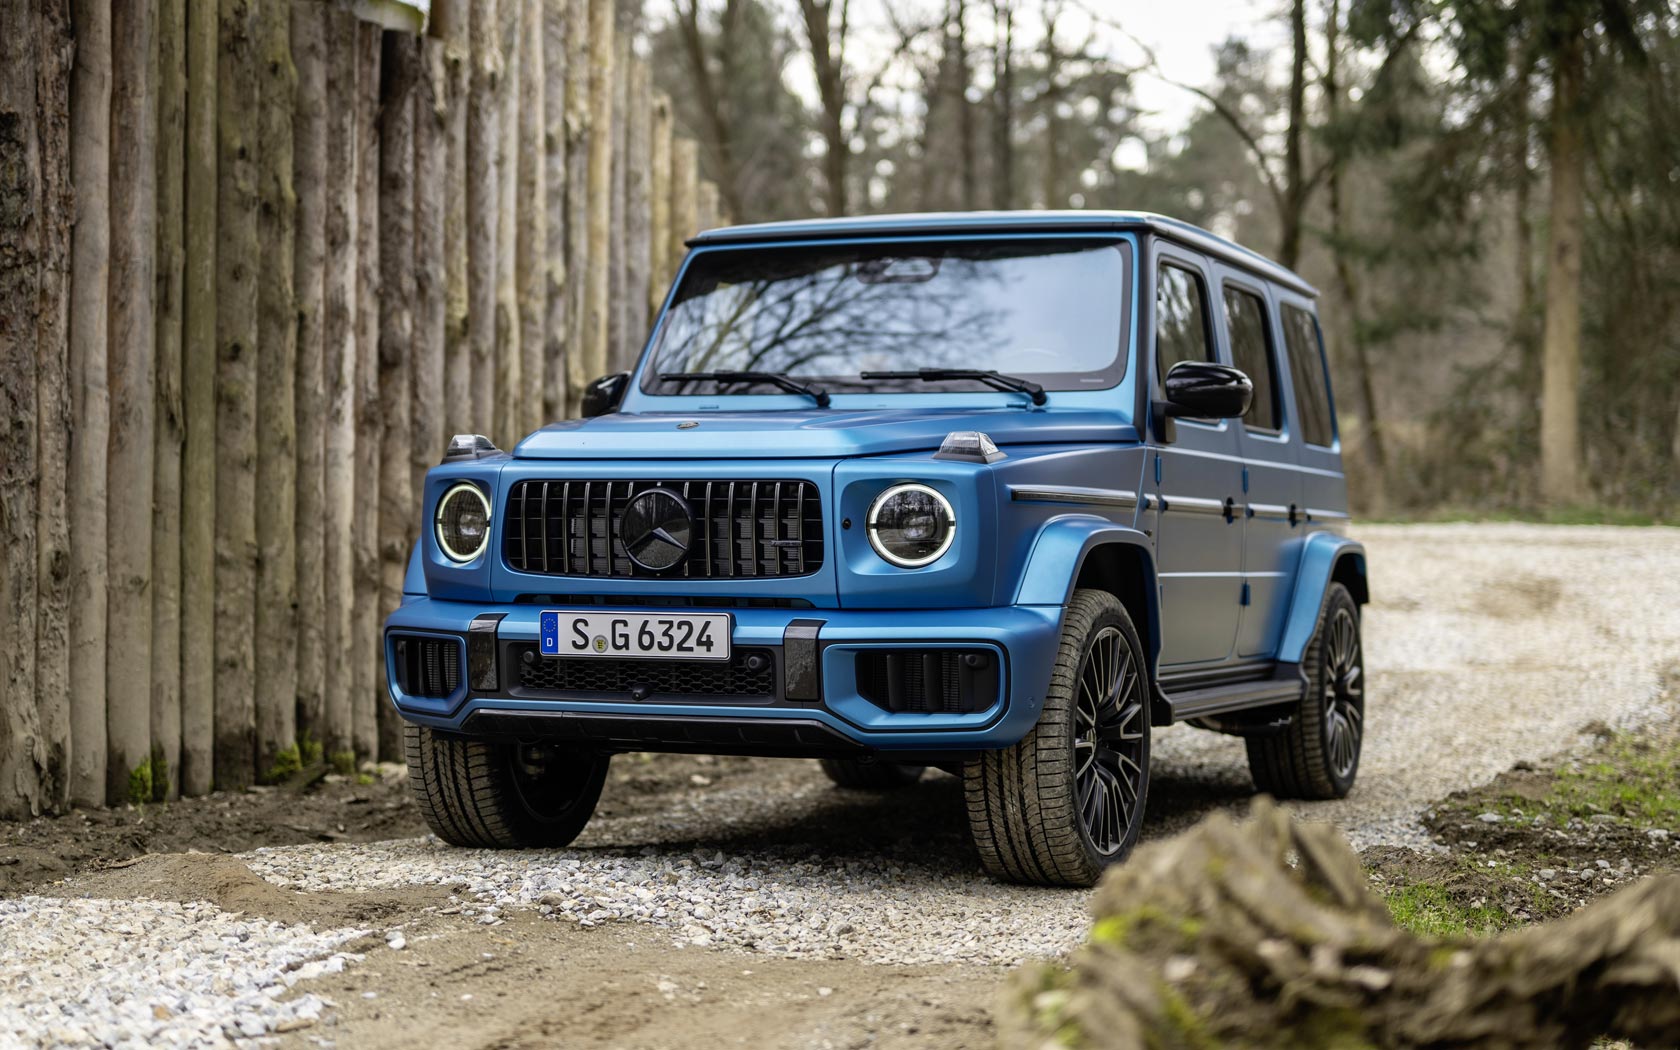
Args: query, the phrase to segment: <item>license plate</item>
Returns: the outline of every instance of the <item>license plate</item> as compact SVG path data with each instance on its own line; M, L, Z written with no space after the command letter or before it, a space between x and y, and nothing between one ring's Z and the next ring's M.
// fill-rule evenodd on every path
M640 658L725 661L730 658L731 618L728 614L671 614L607 613L555 610L540 612L540 651L544 656Z

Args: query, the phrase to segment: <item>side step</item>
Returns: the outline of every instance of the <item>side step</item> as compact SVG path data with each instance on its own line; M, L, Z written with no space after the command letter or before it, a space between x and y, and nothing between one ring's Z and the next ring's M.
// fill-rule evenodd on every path
M1173 723L1236 711L1298 701L1302 695L1303 685L1298 664L1277 664L1269 676L1232 682L1196 685L1178 690L1163 690Z

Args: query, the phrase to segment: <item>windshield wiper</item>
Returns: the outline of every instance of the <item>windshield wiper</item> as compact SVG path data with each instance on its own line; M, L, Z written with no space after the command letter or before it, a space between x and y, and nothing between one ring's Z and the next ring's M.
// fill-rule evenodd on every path
M830 396L825 390L801 383L782 373L757 371L715 370L717 371L660 373L659 380L667 382L708 381L724 384L740 383L753 384L770 384L788 392L812 397L819 407L826 408L830 406Z
M1034 405L1044 405L1048 397L1040 384L991 370L983 370L948 368L923 368L911 371L867 371L860 373L860 378L867 380L885 380L918 379L923 381L972 380L983 383L995 389L1028 394Z

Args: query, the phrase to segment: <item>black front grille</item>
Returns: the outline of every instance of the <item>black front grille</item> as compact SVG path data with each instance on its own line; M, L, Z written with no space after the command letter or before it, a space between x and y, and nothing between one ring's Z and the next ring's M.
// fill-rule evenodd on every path
M999 661L992 652L970 649L884 649L857 653L856 676L859 696L890 712L951 713L972 713L988 709L998 697Z
M461 683L461 647L459 642L449 639L397 635L393 640L396 679L400 690L410 696L440 699L446 699L454 693Z
M520 690L530 693L574 693L653 700L663 697L723 697L773 699L777 691L773 654L767 649L740 649L726 662L624 659L603 657L585 658L541 657L537 645L521 643L509 646L508 655L518 669Z
M673 578L754 578L800 576L817 572L823 563L822 514L817 486L807 481L696 480L665 482L656 480L614 481L529 480L514 484L509 494L503 531L505 561L516 571L559 576ZM652 572L632 562L618 534L624 507L635 495L653 488L664 488L683 496L695 518L687 557L665 572Z

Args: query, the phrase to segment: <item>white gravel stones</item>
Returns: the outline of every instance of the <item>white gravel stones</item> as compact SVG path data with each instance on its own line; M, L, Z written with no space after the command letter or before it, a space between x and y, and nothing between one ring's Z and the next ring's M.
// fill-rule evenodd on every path
M773 848L730 857L714 849L672 850L647 847L624 853L607 849L506 853L452 849L430 839L355 847L307 846L260 850L242 858L263 878L300 890L394 887L406 884L463 885L470 899L462 908L483 920L511 907L533 908L587 926L626 919L667 927L675 941L696 946L727 945L794 957L843 956L877 962L918 963L957 961L1004 963L1062 952L1077 944L1087 923L1084 893L1003 886L977 875L933 871L865 855L836 865Z
M308 1026L330 1005L311 993L279 1000L296 981L342 969L346 961L361 958L337 950L364 930L317 931L228 914L206 903L183 904L150 900L57 899L29 896L0 902L0 1047L208 1047Z
M667 806L593 824L575 850L517 853L458 851L429 840L262 849L241 859L272 882L305 890L359 890L420 884L465 886L455 910L490 928L504 922L508 908L531 908L584 925L625 920L652 924L683 945L730 945L767 953L907 963L954 961L1005 963L1073 948L1086 928L1086 893L998 885L973 872L952 825L934 845L893 851L820 839L832 814L856 803L836 794L814 769L793 777L744 777L671 798ZM1680 667L1680 604L1651 598L1680 592L1680 530L1551 528L1517 525L1365 526L1374 602L1366 611L1368 731L1359 784L1347 800L1298 807L1305 816L1336 822L1357 845L1429 845L1417 818L1432 802L1526 760L1539 760L1577 746L1588 723L1632 728L1669 717L1662 677ZM229 916L207 905L24 898L0 904L0 1045L204 1046L310 1023L324 1005L312 996L275 1000L290 983L346 964L341 946L362 931L313 931ZM1214 808L1243 809L1252 790L1241 740L1174 726L1157 737L1149 835L1165 835ZM1613 877L1600 868L1541 875L1557 885ZM924 784L918 795L960 805L960 794ZM772 844L755 835L776 827L793 830ZM407 942L396 929L383 935L399 951Z

